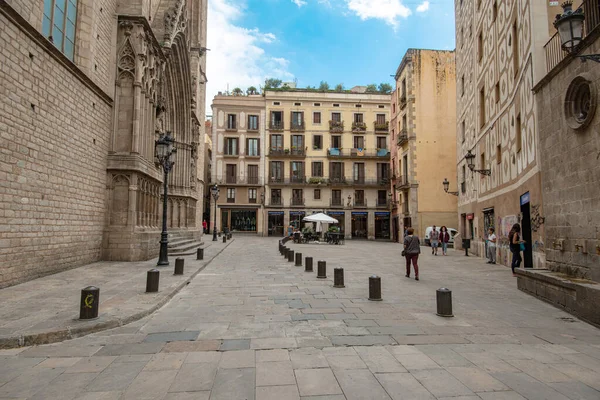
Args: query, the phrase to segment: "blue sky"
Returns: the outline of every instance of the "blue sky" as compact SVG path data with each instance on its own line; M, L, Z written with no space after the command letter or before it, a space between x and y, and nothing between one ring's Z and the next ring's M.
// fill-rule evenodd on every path
M454 49L454 0L209 0L208 46L211 50L208 54L207 73L208 77L207 110L216 92L230 90L236 87L260 86L268 76L290 81L297 79L299 87L317 86L322 79L332 86L342 82L347 89L356 85L385 82L394 83L390 75L394 73L406 50L411 47L450 50Z

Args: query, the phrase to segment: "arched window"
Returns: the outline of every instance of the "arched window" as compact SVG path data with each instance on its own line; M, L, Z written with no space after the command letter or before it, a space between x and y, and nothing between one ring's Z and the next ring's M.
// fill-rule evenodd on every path
M75 31L77 15L77 0L44 0L44 11L42 29L42 34L46 37L60 50L70 59L73 60L74 56Z

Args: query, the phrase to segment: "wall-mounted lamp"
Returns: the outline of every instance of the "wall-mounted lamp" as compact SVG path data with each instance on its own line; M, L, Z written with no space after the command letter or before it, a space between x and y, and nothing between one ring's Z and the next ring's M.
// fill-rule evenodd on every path
M563 50L575 57L581 58L583 62L589 60L600 62L600 54L580 55L575 54L580 50L584 34L583 35L585 18L583 9L581 7L573 11L572 8L572 1L568 0L561 5L563 9L563 14L557 16L553 26L557 29L561 42L561 46ZM591 6L589 11L592 11Z
M465 159L467 163L467 165L472 172L477 172L481 174L486 176L490 176L491 174L491 170L489 169L481 169L479 170L475 169L475 164L474 162L475 156L469 149L466 155L465 154Z
M446 177L443 182L444 191L450 195L459 196L459 192L458 191L454 192L455 191L449 191L449 182Z

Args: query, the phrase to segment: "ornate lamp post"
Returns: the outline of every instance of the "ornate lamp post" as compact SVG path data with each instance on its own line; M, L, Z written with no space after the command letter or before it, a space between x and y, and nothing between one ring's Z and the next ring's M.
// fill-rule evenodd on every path
M217 184L215 184L211 189L211 193L214 200L215 205L214 212L214 217L213 236L213 241L217 241L217 201L219 197L219 189Z
M168 256L168 244L167 221L168 176L175 162L176 149L173 145L174 141L170 131L165 133L155 143L155 153L159 163L163 168L163 219L159 255L158 266L164 266L169 265Z
M558 31L561 42L562 49L575 57L581 58L582 61L591 60L596 62L600 62L600 54L582 55L575 55L580 50L580 46L583 39L583 35L585 16L582 8L579 8L574 11L572 9L572 1L568 0L561 5L563 9L563 15L556 15L556 19L554 22L554 26Z
M467 165L472 172L477 172L483 175L490 176L491 174L491 170L489 169L483 169L479 170L475 169L475 162L474 164L475 155L471 153L470 149L465 156L466 162L467 160Z
M457 196L460 194L458 193L459 192L449 191L449 182L446 177L443 182L444 191L449 194L452 195Z

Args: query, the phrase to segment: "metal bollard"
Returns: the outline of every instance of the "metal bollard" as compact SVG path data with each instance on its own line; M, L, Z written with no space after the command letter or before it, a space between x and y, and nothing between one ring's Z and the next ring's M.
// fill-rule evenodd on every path
M290 249L286 247L283 248L282 256L285 258L289 257L288 256L288 252Z
M80 319L84 320L89 319L94 319L98 317L99 301L99 288L93 286L89 286L81 290L80 315Z
M334 268L334 288L343 288L345 287L344 282L344 272L343 268Z
M373 301L380 301L382 300L381 295L381 278L375 275L369 277L369 296L368 300Z
M294 262L294 252L295 254L294 250L291 250L291 248L288 252L288 262Z
M311 257L306 257L305 260L305 272L313 272L313 258Z
M436 291L437 311L436 315L443 317L453 317L452 306L452 291L446 288L441 288Z
M146 291L147 293L154 292L158 292L159 288L159 283L160 271L156 269L152 269L147 272L147 280Z
M229 235L228 239L232 239L232 233L229 233L228 237Z
M302 253L296 253L295 256L295 266L297 267L301 267L302 265Z
M204 249L200 248L198 248L197 251L197 260L203 260L204 256Z
M184 261L186 261L182 258L177 258L175 263L174 274L175 275L183 275L184 271Z
M227 236L225 235L223 235L223 243L226 243L227 241Z
M318 261L318 265L317 276L318 279L323 279L327 278L326 271L326 261L320 260L322 261Z

